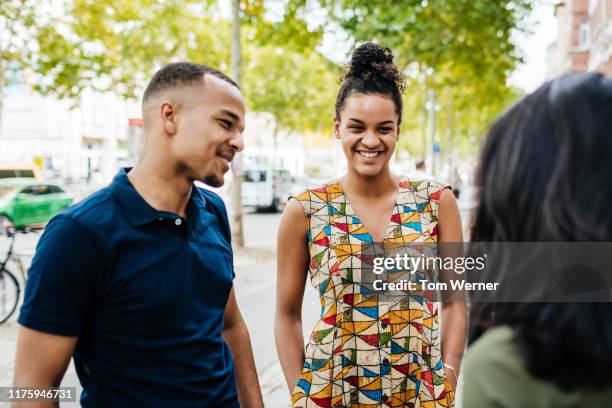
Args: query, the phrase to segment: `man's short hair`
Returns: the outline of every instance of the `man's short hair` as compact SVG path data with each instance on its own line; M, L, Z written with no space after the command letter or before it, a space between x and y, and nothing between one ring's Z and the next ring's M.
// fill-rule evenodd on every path
M156 73L148 85L143 96L143 102L153 95L161 91L182 86L189 86L198 84L202 84L203 77L208 74L220 78L236 87L240 89L237 83L221 72L208 66L189 62L178 62L172 63L165 66Z

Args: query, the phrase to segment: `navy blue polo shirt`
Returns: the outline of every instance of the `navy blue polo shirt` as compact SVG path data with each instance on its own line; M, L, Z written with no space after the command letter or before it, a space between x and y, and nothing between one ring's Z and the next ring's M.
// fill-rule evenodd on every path
M48 225L40 240L30 269L19 323L34 330L65 336L79 336L73 358L83 390L80 403L85 407L233 407L238 405L231 352L222 337L223 317L234 276L228 219L222 200L215 193L193 187L185 219L173 213L158 211L148 205L131 184L125 171L121 170L110 185L57 216Z

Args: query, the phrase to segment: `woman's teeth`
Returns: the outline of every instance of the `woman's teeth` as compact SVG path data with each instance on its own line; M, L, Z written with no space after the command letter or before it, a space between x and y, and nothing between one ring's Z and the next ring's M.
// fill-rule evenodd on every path
M369 151L357 151L357 153L366 158L372 158L376 157L380 154L383 152L377 151L373 151L375 152Z

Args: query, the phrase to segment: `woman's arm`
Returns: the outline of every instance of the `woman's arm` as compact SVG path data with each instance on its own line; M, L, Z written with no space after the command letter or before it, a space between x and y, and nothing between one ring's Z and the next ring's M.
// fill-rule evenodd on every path
M449 367L445 367L446 374L451 385L456 389L460 366L465 346L467 322L467 309L465 299L458 297L458 300L446 301L442 302L441 323L441 338L442 356L444 364L452 367L452 371ZM458 206L452 191L446 189L442 194L439 201L438 210L439 243L463 243L461 221ZM457 250L460 248L450 248L449 251Z
M275 329L276 348L290 393L296 384L304 363L304 343L301 313L309 260L309 255L307 239L308 225L306 216L300 203L293 199L288 202L281 219L277 239L277 293Z

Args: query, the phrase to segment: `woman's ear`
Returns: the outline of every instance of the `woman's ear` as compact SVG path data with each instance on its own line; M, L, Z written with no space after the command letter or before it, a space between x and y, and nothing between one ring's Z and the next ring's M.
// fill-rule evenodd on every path
M398 125L397 127L396 140L400 139L399 138L400 130L400 126Z
M340 121L335 117L333 118L334 128L334 137L338 139L340 139L340 131L339 133L340 125Z

